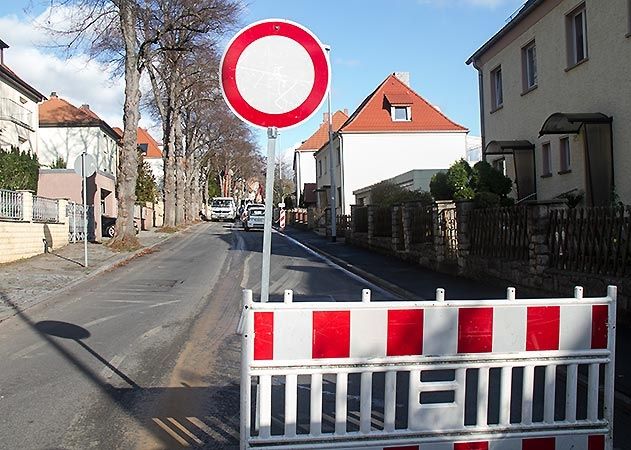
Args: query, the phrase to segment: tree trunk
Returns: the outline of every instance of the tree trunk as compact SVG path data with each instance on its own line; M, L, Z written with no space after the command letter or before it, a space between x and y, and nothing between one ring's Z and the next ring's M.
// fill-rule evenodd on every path
M175 222L178 226L185 223L185 197L186 183L185 160L182 138L183 136L179 114L176 114L174 118L176 172L176 209Z
M176 223L176 187L175 142L175 136L173 122L172 109L164 127L165 147L164 145L165 152L163 156L164 166L164 184L163 188L164 204L164 227L175 227Z
M123 249L136 248L140 245L136 236L134 225L134 206L136 199L135 191L138 167L137 132L139 117L139 107L141 95L140 88L141 71L137 47L136 21L131 2L121 2L119 11L121 31L125 47L125 79L124 124L123 145L121 150L118 177L118 214L115 234L110 243L111 247Z

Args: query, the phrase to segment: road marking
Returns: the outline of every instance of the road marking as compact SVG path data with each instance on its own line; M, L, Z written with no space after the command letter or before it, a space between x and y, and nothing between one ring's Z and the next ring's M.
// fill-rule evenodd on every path
M133 300L109 300L105 302L112 303L125 303L142 304L151 303L151 301Z
M311 249L295 239L285 234L279 233L275 230L272 232L280 235L309 253L324 261L329 266L342 272L351 278L361 283L363 283L374 292L378 292L387 297L392 297L390 296L399 297L394 294L383 289L369 281L354 273L338 265L323 255L320 254Z
M203 422L199 419L195 417L187 417L187 420L195 426L204 432L214 440L216 441L225 442L227 441L226 437L221 434L216 432Z
M26 356L30 353L46 345L48 343L44 342L40 342L31 345L18 352L11 355L10 359L15 359L22 358Z
M239 440L240 438L238 430L233 429L235 428L230 427L226 427L226 424L223 422L214 417L210 416L205 416L206 419L213 425L217 428L221 429L226 433L234 438L234 439Z
M176 420L174 418L168 417L170 418L166 418L181 431L188 436L196 443L199 445L203 445L203 442L187 429Z
M125 356L123 355L115 355L109 362L110 366L111 366L117 369L121 363L125 358ZM114 371L109 367L108 368L107 366L102 369L101 373L101 377L108 379L109 379L114 375Z
M114 318L119 317L120 313L116 315L108 316L98 319L92 321L84 324L81 326L85 327L88 327L96 325L104 322Z
M185 440L178 434L175 432L167 425L161 420L157 418L152 418L153 421L161 428L167 433L181 445L185 447L190 447L190 444Z
M153 328L149 330L142 335L140 336L139 340L142 341L151 337L158 333L162 329L162 325L160 325L158 326Z
M170 301L164 302L159 303L149 306L149 308L153 308L170 304L178 303L182 301L180 300L174 300Z

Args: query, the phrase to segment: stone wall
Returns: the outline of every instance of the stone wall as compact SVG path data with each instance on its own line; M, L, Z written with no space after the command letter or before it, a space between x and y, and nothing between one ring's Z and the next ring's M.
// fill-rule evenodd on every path
M433 270L483 280L491 278L504 281L513 286L529 288L561 296L572 296L574 286L583 286L586 296L599 296L605 294L608 285L618 285L619 312L631 320L631 279L597 274L579 273L551 268L551 251L548 245L551 210L568 208L564 201L551 201L533 202L527 205L527 224L528 254L526 259L495 258L472 253L471 226L468 219L474 203L466 202L437 202L432 209L433 238L421 243L413 243L413 229L411 217L414 209L420 205L410 204L399 205L392 208L392 238L374 237L374 207L368 207L368 233L352 232L346 239L347 243L394 256ZM447 251L446 246L449 241L446 233L443 212L455 208L457 252Z

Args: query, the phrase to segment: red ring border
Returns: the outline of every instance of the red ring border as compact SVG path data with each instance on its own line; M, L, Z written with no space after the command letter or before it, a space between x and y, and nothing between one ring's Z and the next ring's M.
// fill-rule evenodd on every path
M283 128L289 128L297 125L309 119L319 108L323 102L329 86L330 78L330 67L322 45L315 36L307 29L295 23L278 19L271 19L252 24L239 32L228 45L221 62L220 75L222 91L227 104L235 114L243 120L255 126L266 128L272 127ZM266 36L281 36L289 38L301 45L310 56L314 67L314 81L313 86L309 94L302 104L290 111L280 114L271 114L260 111L248 104L239 92L236 82L236 66L239 58L245 49L255 41Z

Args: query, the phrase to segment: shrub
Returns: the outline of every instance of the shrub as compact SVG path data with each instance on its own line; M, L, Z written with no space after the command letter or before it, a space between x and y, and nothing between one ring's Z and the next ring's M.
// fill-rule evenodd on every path
M454 190L450 184L448 178L447 174L443 172L435 173L430 182L430 192L435 200L452 200L454 196Z
M412 191L388 181L384 181L377 184L371 188L371 204L384 207L388 207L407 202L412 202L416 201L428 204L432 202L432 198L429 193L421 191Z
M65 169L67 168L67 164L63 157L59 156L58 156L54 163L49 167L52 169Z
M40 166L36 155L25 152L21 152L16 147L8 151L0 150L0 189L17 190L30 190L37 193L38 175Z
M488 192L496 194L501 197L507 196L511 191L513 182L501 172L491 166L488 162L480 161L474 165L472 183L473 187L476 192Z

